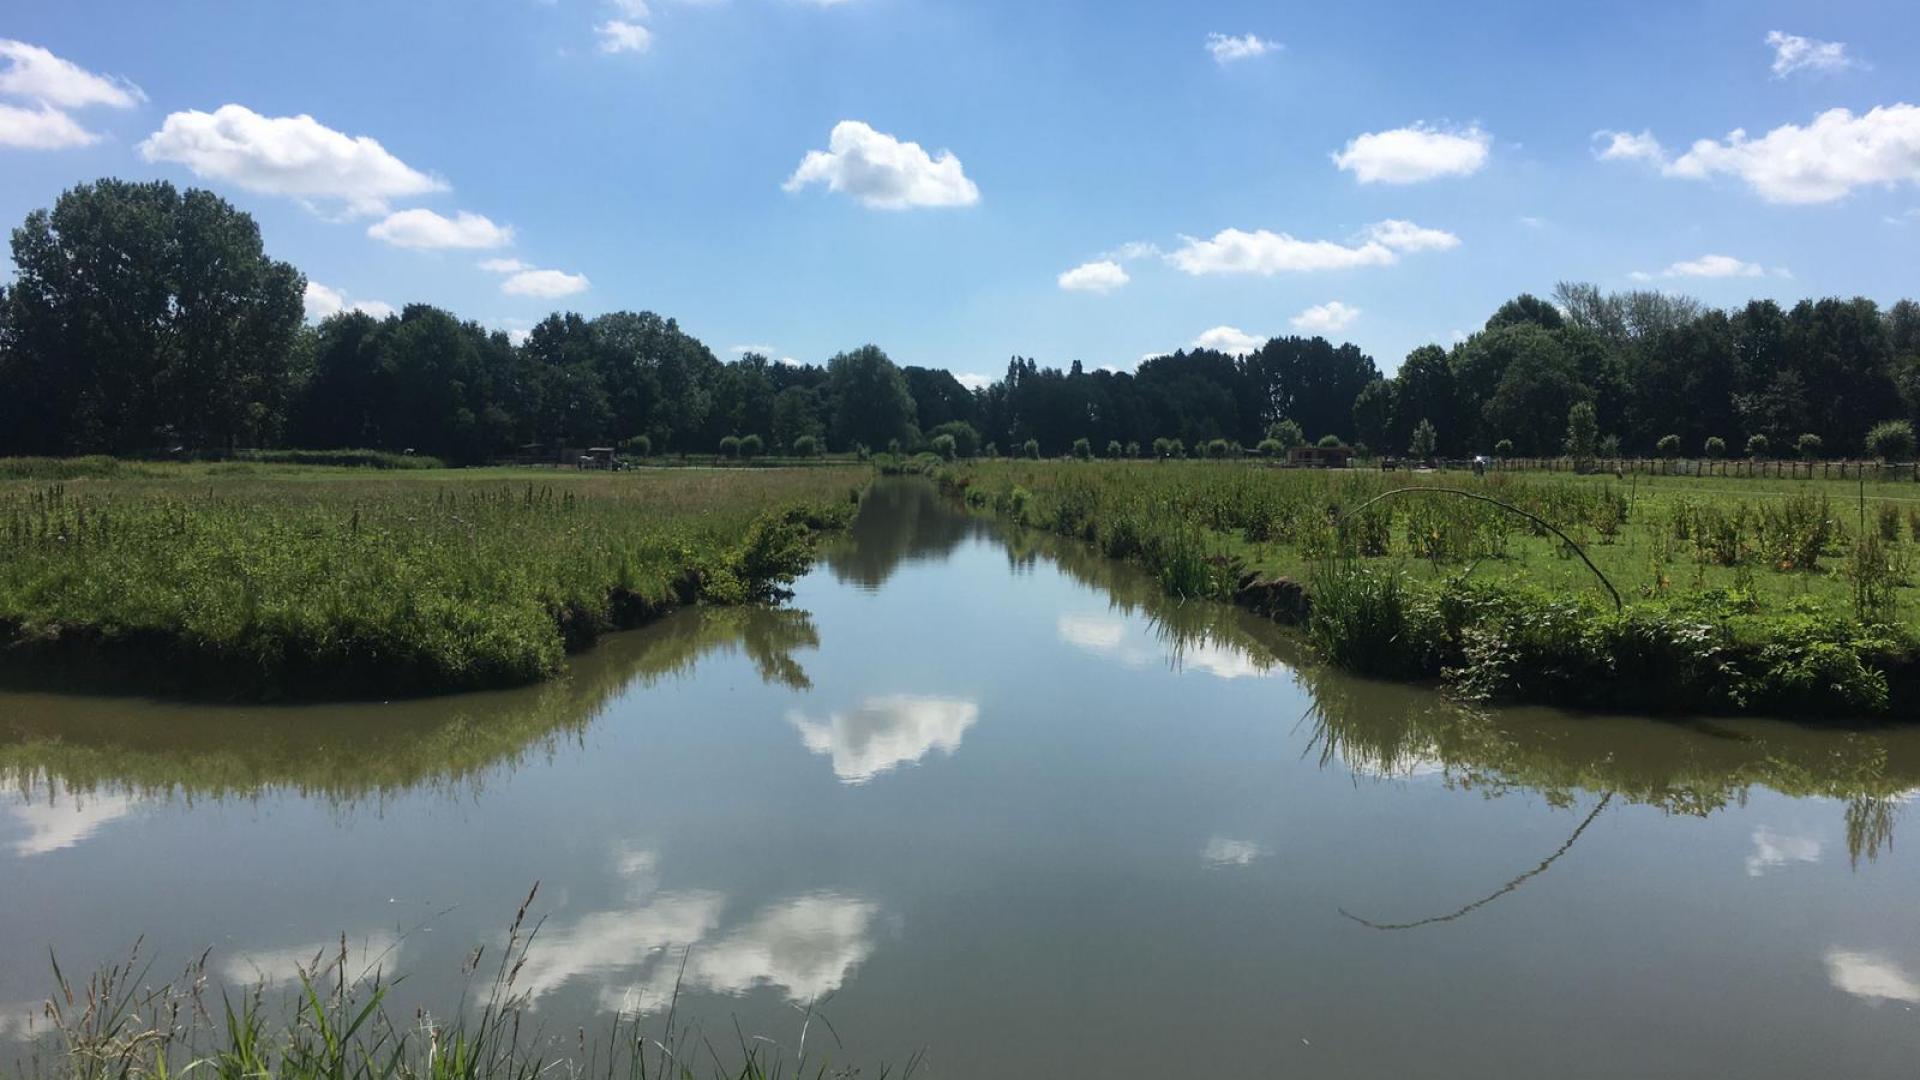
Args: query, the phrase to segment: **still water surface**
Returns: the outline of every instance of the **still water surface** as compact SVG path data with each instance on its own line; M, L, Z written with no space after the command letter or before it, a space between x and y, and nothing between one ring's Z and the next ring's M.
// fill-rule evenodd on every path
M613 1008L654 1013L681 979L680 1013L792 1040L805 1002L819 1002L853 1058L871 1062L929 1047L935 1075L1909 1076L1920 1070L1920 862L1894 844L1920 776L1920 732L1820 732L1770 722L1662 722L1527 710L1464 712L1423 689L1365 683L1310 665L1281 631L1225 607L1170 603L1133 571L1043 537L1013 535L955 513L922 485L879 487L847 540L802 581L786 611L689 611L577 657L567 681L520 691L395 704L251 708L0 692L0 1037L19 1035L49 985L48 948L71 969L116 958L141 934L160 972L211 946L214 973L237 981L281 980L344 932L355 955L408 974L398 1000L447 1006L475 943L496 942L533 880L545 921L522 980L543 1023L560 1032Z

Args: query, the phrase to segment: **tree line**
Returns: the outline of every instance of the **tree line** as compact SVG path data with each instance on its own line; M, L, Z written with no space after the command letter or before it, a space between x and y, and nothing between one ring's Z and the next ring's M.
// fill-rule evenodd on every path
M875 345L847 350L823 364L785 364L752 353L727 363L670 318L648 312L549 315L521 339L423 303L383 318L351 311L306 324L301 273L266 254L254 220L210 192L107 179L73 188L11 233L15 279L0 290L0 454L138 453L282 446L408 450L468 463L558 447L618 445L655 452L712 453L728 444L777 452L932 447L948 453L1140 453L1319 439L1400 455L1705 452L1710 443L1859 454L1878 423L1920 419L1920 305L1904 300L1883 311L1870 299L1803 301L1788 309L1763 299L1731 313L1658 291L1607 294L1592 285L1561 283L1549 302L1525 294L1501 306L1480 331L1453 345L1416 348L1389 379L1360 348L1315 337L1278 337L1241 356L1200 348L1149 358L1130 371L1049 368L1017 356L991 384L969 388L947 370L898 365Z

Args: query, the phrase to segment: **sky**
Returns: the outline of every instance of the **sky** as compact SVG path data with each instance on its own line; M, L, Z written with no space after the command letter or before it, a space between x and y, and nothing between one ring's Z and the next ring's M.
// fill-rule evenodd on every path
M948 368L971 383L1002 373L1010 356L1128 370L1146 356L1196 344L1242 350L1268 336L1307 332L1358 343L1390 374L1410 349L1470 333L1506 298L1568 280L1684 292L1723 307L1755 297L1869 296L1885 304L1920 289L1920 7L1890 2L1342 3L1141 3L1117 0L352 0L319 4L76 0L9 4L0 20L0 221L13 224L75 184L106 176L210 188L257 218L269 252L308 274L310 314L428 302L518 334L552 311L652 310L671 316L726 358L747 347L804 363L876 342L899 363Z

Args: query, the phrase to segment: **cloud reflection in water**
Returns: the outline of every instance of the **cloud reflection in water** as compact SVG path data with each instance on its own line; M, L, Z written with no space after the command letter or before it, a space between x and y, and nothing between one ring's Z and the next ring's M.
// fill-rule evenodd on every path
M901 765L916 763L936 748L949 755L957 750L965 733L978 719L978 705L967 700L905 695L869 698L849 713L836 712L823 721L814 720L797 710L789 713L788 720L800 734L803 743L811 753L830 757L835 775L846 784L860 784Z

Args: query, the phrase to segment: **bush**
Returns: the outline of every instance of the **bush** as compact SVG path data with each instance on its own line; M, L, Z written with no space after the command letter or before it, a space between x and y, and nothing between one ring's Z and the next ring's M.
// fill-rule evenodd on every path
M1186 449L1182 440L1175 438L1167 441L1166 457L1177 459L1186 457Z
M791 445L791 453L795 456L803 458L811 458L819 455L819 442L813 435L803 435L796 438Z
M1269 426L1266 433L1268 438L1280 443L1284 450L1307 445L1307 440L1301 427L1297 422L1289 419L1283 419Z
M942 459L950 462L956 459L957 453L956 440L952 434L943 433L935 436L930 443L931 451Z
M937 425L930 433L931 438L936 439L943 435L950 436L954 443L954 453L958 458L972 459L980 452L981 438L979 433L971 424L956 420Z
M1263 440L1256 446L1256 450L1260 455L1273 458L1285 457L1286 449L1278 439L1268 438Z
M1811 461L1820 457L1823 447L1823 440L1819 435L1812 433L1803 433L1796 441L1795 446L1800 456L1805 460Z
M629 455L643 458L651 456L652 450L652 444L649 436L643 434L634 436L622 442L621 449Z
M1040 446L1036 439L1029 438L1022 446L1022 455L1027 458L1037 460L1040 456Z
M1496 442L1494 449L1496 455L1503 458L1510 457L1515 453L1515 446L1511 439L1501 439Z
M1225 439L1217 438L1206 443L1206 453L1208 457L1216 460L1228 457L1230 450L1230 445Z
M984 456L990 459L997 459L1000 455L999 449L996 443L988 442L983 449Z
M1678 457L1681 449L1681 437L1675 433L1660 437L1656 444L1656 451L1661 457L1671 460Z
M903 447L900 439L894 438L889 440L887 447L887 453L893 457L899 457L902 453Z
M1154 458L1163 459L1171 456L1171 441L1164 437L1153 439L1152 450Z
M764 450L764 442L758 434L749 434L741 439L739 448L742 457L750 459L760 456Z
M1749 458L1761 458L1767 455L1770 443L1767 437L1762 434L1755 434L1749 437L1746 446L1746 453Z
M1125 451L1121 443L1117 440L1110 440L1107 445L1105 456L1110 459L1119 459L1125 455Z
M1622 453L1622 441L1618 435L1609 434L1600 440L1599 455L1605 458L1619 458Z
M1141 445L1136 441L1129 441L1125 446L1125 453L1128 458L1137 458L1141 456Z
M1716 460L1725 456L1726 450L1725 440L1717 436L1707 437L1704 446L1704 456L1711 460Z
M1317 445L1322 448L1339 448L1344 445L1341 439L1337 435L1329 434L1319 438Z
M1597 418L1593 405L1589 402L1582 401L1574 404L1569 410L1567 431L1564 446L1567 456L1578 459L1591 458L1596 452L1598 439Z
M1891 420L1876 425L1867 433L1866 448L1870 455L1884 461L1902 460L1912 456L1915 449L1915 429L1908 420Z
M1088 460L1092 458L1092 447L1090 441L1086 438L1082 437L1074 440L1071 446L1072 457L1082 460Z
M721 439L719 445L720 454L729 458L738 458L741 448L741 441L737 436L729 435Z

